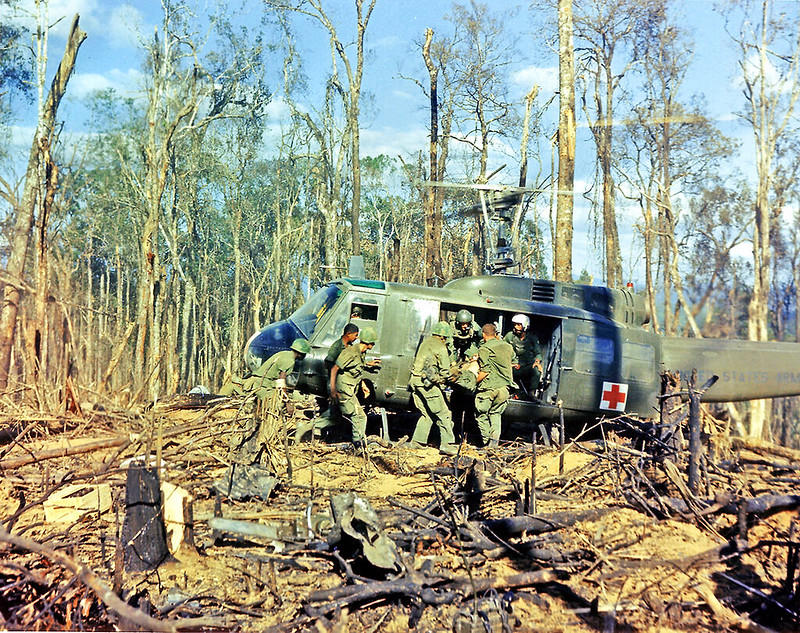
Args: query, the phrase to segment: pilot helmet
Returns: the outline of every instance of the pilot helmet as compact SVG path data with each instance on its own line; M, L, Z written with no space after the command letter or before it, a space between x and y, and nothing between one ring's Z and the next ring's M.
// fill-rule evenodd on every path
M290 347L293 350L301 354L307 354L311 352L311 348L309 342L304 339L299 338L294 340Z
M523 314L516 314L512 319L512 323L517 323L521 324L524 330L528 329L530 321L528 316Z
M471 313L467 309L462 309L457 312L456 318L456 323L461 324L465 324L472 323L473 318Z
M374 344L377 340L377 334L374 329L367 327L360 331L359 339L361 343L370 344Z
M446 322L440 321L433 326L432 331L432 335L441 336L446 338L452 336L451 326Z
M362 317L363 312L361 307L355 305L352 309L351 313L351 317L359 318Z

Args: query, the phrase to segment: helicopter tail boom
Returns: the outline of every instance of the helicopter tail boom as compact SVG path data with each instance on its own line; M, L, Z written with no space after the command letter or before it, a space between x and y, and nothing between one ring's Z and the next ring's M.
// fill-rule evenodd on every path
M668 338L663 340L662 353L662 365L665 370L680 372L686 382L693 369L697 370L700 385L715 374L720 379L703 396L704 402L725 402L800 395L800 344L794 343L764 342L737 340Z

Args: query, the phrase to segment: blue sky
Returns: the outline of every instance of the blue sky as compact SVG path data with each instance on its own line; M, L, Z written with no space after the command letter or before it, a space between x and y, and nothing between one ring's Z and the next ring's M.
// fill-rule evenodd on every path
M362 120L362 152L366 155L386 154L394 156L425 147L429 114L419 88L400 75L425 76L419 44L427 27L446 33L444 17L451 7L449 0L378 0L368 31L367 42L371 58L366 68L364 87L375 101ZM126 3L113 0L49 0L49 22L56 25L50 35L50 76L54 71L63 51L65 35L73 14L80 14L82 28L89 34L79 53L76 70L59 114L68 122L65 133L83 134L85 117L81 102L95 90L114 87L122 94L138 93L142 58L139 41L143 34L149 38L162 17L161 3L153 0L138 0ZM722 132L749 141L748 132L733 114L741 107L741 93L737 86L736 54L724 29L723 20L711 0L675 0L675 5L684 11L686 25L694 31L695 59L690 68L687 91L703 93ZM533 82L541 85L540 102L548 101L557 89L556 57L552 52L533 48L542 46L529 34L529 13L523 8L514 22L518 47L526 52L512 63L512 77L517 96L525 94ZM591 243L587 204L576 196L576 274L584 267L599 275L599 265ZM300 46L305 48L306 61L319 54L321 67L327 68L330 60L326 37L316 27L300 32ZM631 233L636 217L625 218L625 209L620 206L620 230L631 251L624 253L627 269L635 269L638 256ZM352 2L337 0L333 5L344 23L352 22ZM586 132L576 151L590 165L593 149ZM32 130L21 121L14 138L25 147L29 146ZM520 6L517 2L490 0L492 11ZM261 1L250 2L254 20L261 14ZM34 0L24 0L21 4L33 12ZM591 177L591 167L587 165L585 174L577 174L578 179ZM35 120L35 106L31 107L27 121ZM204 7L213 3L200 0L194 6ZM506 173L512 180L516 169L507 169ZM546 149L548 139L538 139ZM339 37L346 39L344 26Z

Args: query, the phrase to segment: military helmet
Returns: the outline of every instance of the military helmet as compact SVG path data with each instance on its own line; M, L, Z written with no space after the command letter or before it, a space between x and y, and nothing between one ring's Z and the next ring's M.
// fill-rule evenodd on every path
M528 316L523 314L516 314L512 319L512 323L518 323L522 325L523 329L527 330L529 326L530 321Z
M307 340L300 338L294 340L290 347L293 350L299 353L303 354L307 354L311 352L311 348L309 343Z
M432 335L441 336L446 338L452 336L452 331L450 326L447 322L441 321L433 325L432 331Z
M377 334L374 329L370 327L365 327L360 332L359 339L361 343L370 344L374 344L377 340Z
M456 318L456 323L464 324L471 323L473 319L472 315L467 309L462 309L457 312Z

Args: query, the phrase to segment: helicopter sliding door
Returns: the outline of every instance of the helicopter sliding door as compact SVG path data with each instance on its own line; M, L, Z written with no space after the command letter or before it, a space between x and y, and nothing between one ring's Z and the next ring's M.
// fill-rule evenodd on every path
M653 405L658 391L657 352L643 331L616 327L603 323L573 319L568 319L565 323L560 392L564 407L584 415L591 414L613 417L625 413L636 413L647 416L653 416Z
M398 294L388 296L386 307L379 333L379 342L383 342L380 355L382 364L375 380L378 399L393 407L404 407L410 404L411 396L408 386L411 369L418 346L439 319L439 301Z

